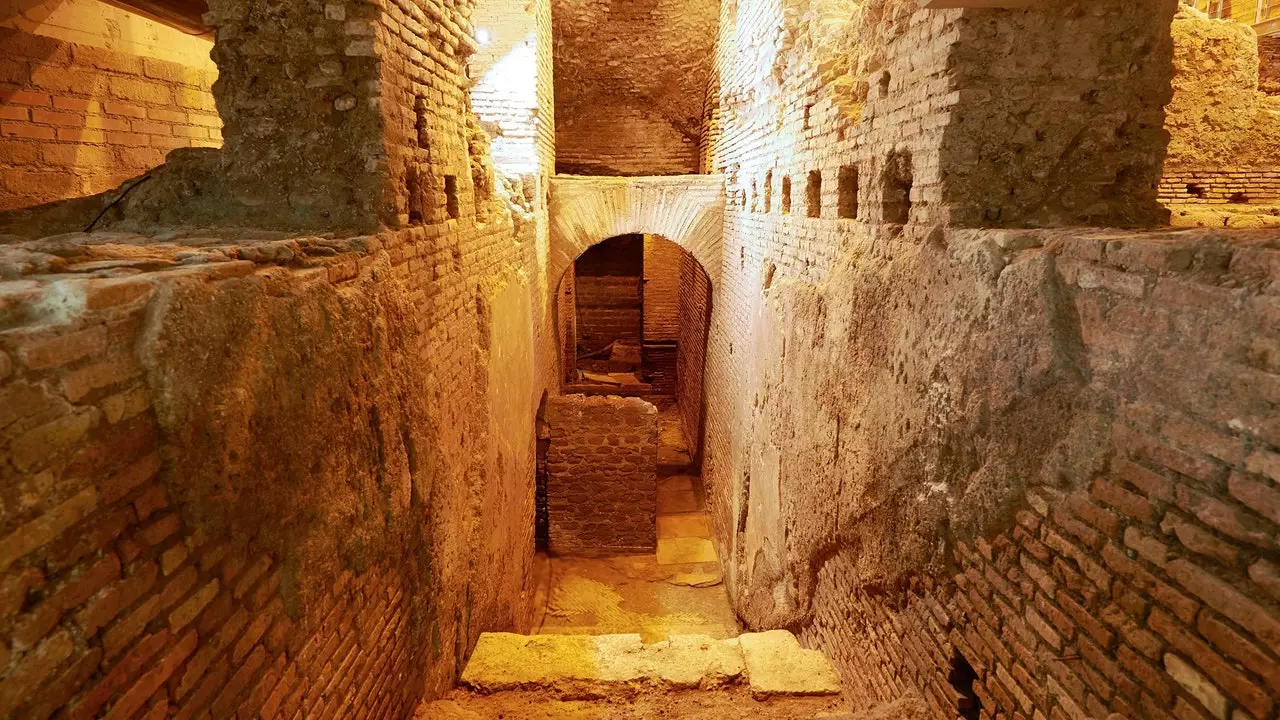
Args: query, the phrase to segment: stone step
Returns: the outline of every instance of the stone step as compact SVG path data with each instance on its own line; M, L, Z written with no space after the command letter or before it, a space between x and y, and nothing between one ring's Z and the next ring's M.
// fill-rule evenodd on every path
M784 696L837 696L841 688L833 666L821 652L804 649L789 631L776 630L721 640L699 635L676 635L665 641L645 645L639 634L611 635L518 635L506 633L487 633L481 636L461 679L465 687L486 694L513 691L548 691L562 698L593 697L621 690L670 690L711 689L743 684L756 699Z
M757 699L743 686L729 686L724 688L704 690L639 691L607 694L587 699L564 699L541 691L515 691L486 695L463 689L455 690L445 699L423 704L418 710L414 720L649 720L659 718L666 720L864 720L844 710L843 700L837 696L792 696ZM876 720L905 720L905 716L886 716Z

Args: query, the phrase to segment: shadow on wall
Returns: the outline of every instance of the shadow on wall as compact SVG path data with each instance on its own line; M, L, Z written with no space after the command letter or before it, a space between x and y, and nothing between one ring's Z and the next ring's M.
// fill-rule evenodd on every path
M109 191L163 163L167 152L180 147L220 147L221 125L210 90L217 73L209 57L212 43L94 0L63 0L54 2L10 4L0 15L0 44L8 61L6 83L0 91L5 123L5 142L0 147L0 211L24 208Z

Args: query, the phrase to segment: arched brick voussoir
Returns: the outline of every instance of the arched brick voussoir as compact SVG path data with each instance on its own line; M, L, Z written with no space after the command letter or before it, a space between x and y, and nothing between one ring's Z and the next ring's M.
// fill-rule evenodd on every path
M724 202L724 179L722 175L698 175L647 177L594 177L561 175L551 179L550 205L551 237L549 276L558 280L564 272L586 249L611 237L636 233L660 235L687 250L699 261L714 286L719 285Z

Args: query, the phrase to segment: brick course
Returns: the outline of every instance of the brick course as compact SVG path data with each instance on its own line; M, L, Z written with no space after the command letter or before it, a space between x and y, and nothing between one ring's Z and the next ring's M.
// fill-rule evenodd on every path
M0 91L0 211L104 192L163 163L167 152L176 147L218 147L222 144L221 123L210 91L217 74L167 61L139 57L89 46L77 45L0 27L0 42L6 49L6 73Z
M1239 204L1280 204L1280 170L1270 167L1199 168L1166 167L1159 186L1159 200L1167 204L1201 204L1208 205L1234 203Z

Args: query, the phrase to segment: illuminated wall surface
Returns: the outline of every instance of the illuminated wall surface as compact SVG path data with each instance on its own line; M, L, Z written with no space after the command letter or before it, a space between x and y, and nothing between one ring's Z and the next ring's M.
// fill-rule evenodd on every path
M1195 9L1172 0L1045 0L1028 9L922 9L918 0L209 0L215 44L90 0L0 2L0 718L556 718L552 674L590 699L571 709L607 717L874 717L1000 720L1280 720L1280 102L1276 44L1257 33L1258 6L1238 0ZM709 598L721 637L659 645L567 635L544 644L520 635L583 613L622 632L646 612L684 619L705 609L689 597ZM631 390L576 374L580 339L607 337L591 308L618 309L617 277L625 275L627 336L657 372ZM554 551L627 551L611 577L553 573L535 551L538 512ZM522 658L494 693L457 687L485 634L502 632L496 660ZM657 567L678 520L695 526L696 567ZM628 273L591 271L608 238L631 237ZM657 676L726 687L683 689L623 672L637 657ZM764 701L761 644L787 692ZM598 603L544 614L551 596ZM624 599L642 583L658 589L643 603ZM662 639L706 626L668 622ZM671 674L645 664L683 657Z
M106 191L161 164L169 150L181 147L220 147L222 126L210 91L217 69L208 55L213 43L94 0L68 0L40 3L7 1L0 9L0 34L8 51L6 55L0 147L0 208L11 209Z

